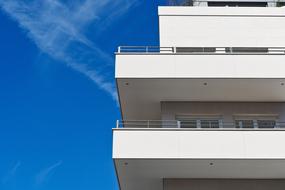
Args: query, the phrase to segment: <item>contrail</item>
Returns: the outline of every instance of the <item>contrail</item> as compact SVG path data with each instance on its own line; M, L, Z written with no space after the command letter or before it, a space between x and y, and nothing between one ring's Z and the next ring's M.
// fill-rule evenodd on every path
M45 168L42 170L36 175L35 184L38 186L42 184L47 180L48 180L49 177L51 177L53 171L57 168L62 164L62 161L60 161L56 163L46 168Z
M90 40L86 36L85 34L91 24L97 26L96 35L100 36L107 27L113 22L113 19L127 12L133 6L137 3L137 0L87 0L83 1L79 0L72 0L65 4L62 3L58 0L0 0L0 6L7 15L17 22L20 27L26 32L28 37L36 44L40 51L48 55L54 59L64 63L71 68L83 74L95 83L98 87L106 92L117 102L117 95L114 83L111 76L113 69L113 58Z

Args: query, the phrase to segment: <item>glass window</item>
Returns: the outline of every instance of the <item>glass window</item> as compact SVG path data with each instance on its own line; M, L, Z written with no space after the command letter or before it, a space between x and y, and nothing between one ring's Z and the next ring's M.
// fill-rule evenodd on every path
M179 121L180 121L180 128L219 128L220 126L222 116L218 115L181 115L176 115L176 120Z
M276 125L276 121L274 120L257 120L258 128L274 128Z
M201 123L201 128L219 128L219 120L202 120L200 121Z
M181 120L180 123L180 127L183 128L197 128L197 120L193 120L195 119L191 120Z
M254 128L254 124L253 120L236 120L235 123L236 128Z
M285 6L285 2L279 2L281 1L277 2L277 6L276 4L277 7L281 7Z
M227 46L226 51L226 52L239 53L268 53L268 48L256 47L236 47L228 48Z
M217 2L213 1L210 1L212 2L208 2L208 6L220 7L224 6L235 7L267 7L267 2L241 2L235 1L237 2L231 1L233 2L228 2L224 1L226 2L216 1Z
M176 52L179 53L213 53L217 50L215 48L209 47L201 48L203 47L199 48L201 47L176 47Z

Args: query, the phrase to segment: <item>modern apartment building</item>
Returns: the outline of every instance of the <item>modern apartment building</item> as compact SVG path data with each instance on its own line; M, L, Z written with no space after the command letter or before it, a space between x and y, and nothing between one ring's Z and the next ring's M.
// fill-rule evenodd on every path
M158 8L160 39L160 47L119 47L116 57L116 78L122 117L113 130L113 158L119 184L121 190L281 190L285 190L285 12L284 1L248 0L195 0L185 2L184 6L164 6Z

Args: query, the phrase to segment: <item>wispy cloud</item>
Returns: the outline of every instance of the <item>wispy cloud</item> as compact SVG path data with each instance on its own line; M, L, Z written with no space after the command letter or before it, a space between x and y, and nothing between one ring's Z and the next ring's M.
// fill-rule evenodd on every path
M86 37L86 33L91 25L96 27L95 35L100 36L107 27L112 24L113 20L126 12L139 1L137 0L71 0L64 3L58 0L0 0L0 6L5 13L18 22L19 26L25 30L29 38L36 44L40 51L64 63L73 69L83 74L94 82L100 88L110 94L113 99L117 101L117 96L114 83L112 81L111 72L113 69L111 65L113 60L111 56L105 52L92 41Z
M62 165L62 161L58 161L57 163L53 164L50 166L41 170L36 176L35 179L35 185L38 186L42 185L50 179L54 173L54 172L58 167Z
M14 177L17 171L21 165L21 161L17 161L19 162L16 162L13 166L2 179L1 182L2 180L2 184L6 184L10 179Z

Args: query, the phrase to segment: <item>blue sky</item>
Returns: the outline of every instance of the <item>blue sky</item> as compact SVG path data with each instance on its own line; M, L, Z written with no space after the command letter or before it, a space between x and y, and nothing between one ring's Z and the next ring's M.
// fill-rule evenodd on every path
M158 45L158 29L157 6L164 5L166 1L117 0L0 0L0 24L1 28L0 43L0 190L85 190L118 189L111 156L112 150L112 133L111 128L115 126L115 120L121 117L117 104L114 79L114 57L113 53L119 45Z

